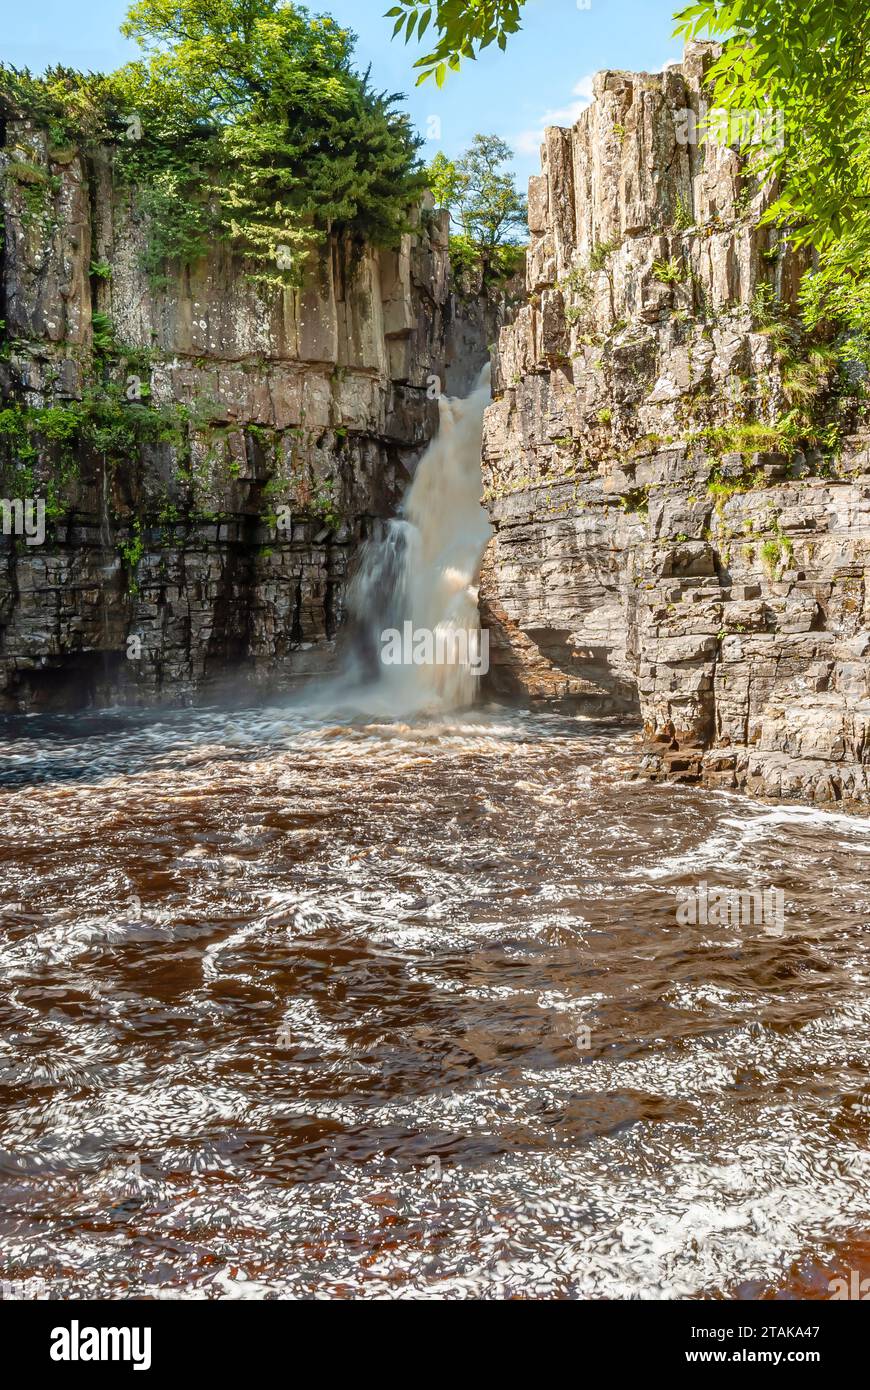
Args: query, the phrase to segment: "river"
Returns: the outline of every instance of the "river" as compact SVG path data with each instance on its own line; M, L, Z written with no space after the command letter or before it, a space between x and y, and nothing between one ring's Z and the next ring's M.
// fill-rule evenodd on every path
M39 717L5 723L0 740L0 974L2 1279L41 1278L52 1297L829 1297L828 1281L842 1269L870 1273L867 1141L870 1122L870 836L866 820L807 808L766 806L728 793L623 782L617 767L631 732L571 719L492 709L404 721L338 717L293 703L266 709ZM783 890L783 926L686 923L677 894L698 885Z

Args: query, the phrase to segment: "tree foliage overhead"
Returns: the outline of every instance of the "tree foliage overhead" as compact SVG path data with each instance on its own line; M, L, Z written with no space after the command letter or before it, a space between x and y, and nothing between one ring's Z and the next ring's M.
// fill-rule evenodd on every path
M427 182L416 154L421 143L396 105L399 98L374 91L367 76L353 69L354 35L327 16L312 17L303 6L278 0L136 0L122 30L140 43L144 56L107 77L84 77L59 69L40 80L9 69L0 69L0 102L14 114L35 114L66 127L70 137L120 140L116 165L139 189L152 226L149 267L153 272L168 255L194 260L215 236L227 236L246 260L253 279L282 284L297 282L303 256L333 228L347 229L375 244L393 244L406 224L407 211Z
M400 0L387 13L386 17L395 19L393 37L403 33L406 43L416 35L418 42L430 31L437 40L432 50L415 63L415 67L422 70L417 82L418 87L433 75L439 88L444 84L449 70L458 70L463 59L476 60L477 54L495 42L504 51L509 37L520 29L520 12L527 0Z
M678 33L687 39L702 35L720 39L725 47L709 74L716 104L734 110L769 108L782 113L784 138L780 146L765 143L750 153L754 169L762 178L777 176L782 189L769 217L785 227L793 244L812 246L818 253L818 267L803 280L802 299L805 315L811 328L826 320L846 326L862 334L870 334L870 7L865 0L709 0L688 6L678 16Z

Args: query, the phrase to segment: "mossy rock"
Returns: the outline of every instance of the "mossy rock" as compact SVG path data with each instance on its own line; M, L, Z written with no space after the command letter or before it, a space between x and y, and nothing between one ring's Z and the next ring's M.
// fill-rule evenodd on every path
M49 177L46 171L31 163L24 161L12 161L7 166L7 175L14 181L20 184L30 186L45 185L49 184Z

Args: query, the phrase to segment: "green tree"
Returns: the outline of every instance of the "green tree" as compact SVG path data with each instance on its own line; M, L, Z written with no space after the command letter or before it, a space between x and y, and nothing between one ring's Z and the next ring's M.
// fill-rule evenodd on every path
M131 161L147 162L163 216L182 193L166 162L166 112L183 112L187 127L212 133L209 146L198 153L189 191L202 190L193 203L205 233L212 219L249 259L255 278L287 283L308 247L334 227L347 227L374 244L394 243L406 221L407 209L426 183L415 155L419 145L406 116L395 113L396 97L372 91L368 77L353 70L354 35L327 16L312 17L304 7L279 0L137 0L122 30L140 43L147 57L117 74L131 105L149 114L140 148L129 146ZM154 149L148 150L149 131L155 133ZM203 164L215 172L203 180Z
M428 170L428 183L437 207L451 209L455 206L459 182L456 163L450 160L443 152L438 151Z
M319 83L333 84L332 95L344 95L344 79L351 74L353 35L327 16L312 19L303 7L275 0L135 0L120 31L135 40L147 56L147 64L134 64L121 71L166 84L168 90L178 89L206 115L223 122L251 115L255 110L278 109L287 98L301 93L315 97Z
M517 241L517 229L525 230L527 223L527 203L516 187L514 176L504 168L514 156L511 149L499 136L478 134L462 157L454 163L439 152L429 170L430 186L439 204L450 209L452 217L468 240L488 253L498 246Z
M527 205L506 165L512 158L511 148L498 137L479 134L459 160L453 161L439 151L428 170L429 186L439 206L449 208L452 222L460 230L450 238L450 256L454 274L470 288L480 288L481 283L503 284L522 268L525 253L518 242L527 225Z

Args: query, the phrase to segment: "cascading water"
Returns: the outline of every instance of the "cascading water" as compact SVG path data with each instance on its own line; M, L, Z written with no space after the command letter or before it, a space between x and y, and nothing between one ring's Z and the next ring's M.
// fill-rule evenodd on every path
M491 401L489 366L485 367L471 396L462 400L441 398L439 431L422 458L398 516L366 545L347 598L357 637L348 677L366 707L376 706L394 714L462 708L473 703L480 674L480 626L477 603L480 562L492 529L480 501L481 487L480 453L484 410ZM403 660L390 661L386 636L389 632L402 639Z

